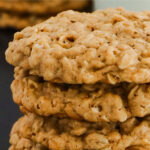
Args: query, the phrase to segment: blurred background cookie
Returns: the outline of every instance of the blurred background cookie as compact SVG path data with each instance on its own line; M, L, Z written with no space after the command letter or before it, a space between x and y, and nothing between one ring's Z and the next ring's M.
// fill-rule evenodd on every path
M90 1L91 0L12 0L6 1L8 0L3 0L1 1L0 2L0 9L6 11L11 11L21 13L28 13L41 14L54 13L54 14L59 12L62 11L69 9L77 10L81 10L85 9Z
M31 26L35 24L39 23L47 19L52 16L54 16L58 13L62 11L64 11L70 9L81 11L88 11L92 9L92 5L91 0L35 0L12 0L8 1L2 0L0 2L0 27L11 27L19 29L21 29L27 26Z

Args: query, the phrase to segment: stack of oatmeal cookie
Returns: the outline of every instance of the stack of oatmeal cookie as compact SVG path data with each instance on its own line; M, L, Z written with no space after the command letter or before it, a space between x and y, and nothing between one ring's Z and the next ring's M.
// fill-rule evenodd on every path
M91 150L150 150L150 78L150 12L133 12L125 10L121 8L101 10L91 13L82 13L71 11L64 12L44 22L33 27L29 27L15 34L14 41L10 43L6 53L6 58L9 63L15 66L15 79L11 86L14 101L18 104L25 115L16 122L10 134L10 141L11 145L10 150Z
M0 0L0 27L13 27L19 29L23 28L27 26L31 26L41 22L45 20L51 16L53 16L62 11L70 9L78 10L82 10L89 9L91 4L90 0Z

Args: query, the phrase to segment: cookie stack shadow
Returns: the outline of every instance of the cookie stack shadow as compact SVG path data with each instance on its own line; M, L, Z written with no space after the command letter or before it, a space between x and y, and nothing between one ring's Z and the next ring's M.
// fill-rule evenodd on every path
M10 43L6 53L6 60L11 64L15 66L15 78L11 86L14 101L20 106L20 109L25 115L15 123L10 134L10 141L11 145L10 150L104 150L150 150L150 83L149 59L150 43L149 32L150 16L150 12L133 12L125 10L121 8L113 9L99 10L92 13L81 13L73 11L66 11L38 25L24 29L24 30L15 34L13 42Z

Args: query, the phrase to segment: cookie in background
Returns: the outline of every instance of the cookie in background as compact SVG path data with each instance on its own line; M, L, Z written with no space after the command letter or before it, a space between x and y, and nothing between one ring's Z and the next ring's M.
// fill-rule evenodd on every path
M0 0L0 27L3 28L10 27L18 29L26 28L25 27L34 25L43 21L47 19L52 16L54 16L58 13L62 11L69 10L69 9L81 11L91 11L92 9L92 0Z

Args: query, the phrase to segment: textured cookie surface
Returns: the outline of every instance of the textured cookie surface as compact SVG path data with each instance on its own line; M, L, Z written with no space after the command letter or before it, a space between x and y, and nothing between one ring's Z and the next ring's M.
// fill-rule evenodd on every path
M150 34L149 30L150 20L150 12L131 12L119 8L117 9L112 9L100 10L93 13L80 13L72 11L67 11L60 14L56 17L53 17L45 22L36 26L27 28L20 32L15 34L14 41L9 44L9 47L6 52L6 58L9 63L15 66L20 66L29 71L30 74L44 77L44 79L52 82L73 83L95 83L99 81L105 82L113 84L125 81L129 82L142 83L150 82L150 59L149 55L150 51Z
M118 122L116 121L122 122L126 120L131 117L142 117L146 116L150 114L150 84L142 84L120 83L115 85L111 85L103 83L99 83L92 85L73 85L53 83L48 82L43 80L43 79L36 76L29 76L27 72L19 68L15 68L15 79L12 84L11 87L14 101L19 105L25 107L28 111L33 112L39 115L45 116L54 115L68 116L74 119L83 119L89 121L96 122L101 121L114 122Z
M19 138L17 142L19 142L14 144L15 145L12 144L9 148L8 150L49 150L49 149L45 147L40 144L37 144L28 139L24 138L20 138L20 140ZM14 136L16 136L15 134ZM12 140L14 140L13 138Z
M11 0L5 1L7 0L1 0L0 3L0 10L4 11L8 11L22 13L31 13L42 14L53 13L53 14L69 9L74 9L79 10L85 8L87 5L89 0L37 0L39 1L31 0Z
M22 137L27 138L39 143L48 147L52 150L132 150L142 150L150 145L150 122L148 117L142 121L138 121L137 119L133 118L125 122L120 124L112 123L103 123L105 122L95 123L81 122L69 119L58 119L53 117L47 118L43 118L32 114L29 114L18 121L14 126L11 133L11 136L15 134L20 134Z
M125 88L126 85L122 85L122 89L120 85L110 86L105 84L87 85L72 85L56 84L52 84L49 82L41 82L37 77L31 76L33 77L29 77L22 79L18 79L14 80L11 86L14 101L21 106L24 106L28 110L36 113L43 116L56 115L68 116L75 119L84 119L90 121L96 122L101 121L106 121L110 122L111 121L115 122L118 121L122 122L126 120L131 116L127 103L127 97L125 97L126 93L130 89ZM139 100L137 105L139 106L138 113L142 112L141 113L143 116L149 113L150 110L143 112L143 107L140 108ZM136 90L141 92L143 88L137 86ZM135 99L139 99L138 95ZM134 102L134 106L136 105ZM131 100L132 102L132 97Z
M38 144L29 139L25 138L24 138L17 132L16 132L10 136L10 142L11 146L10 146L9 150L47 150L49 149L45 147L40 144ZM15 128L14 131L16 130ZM14 126L16 126L15 124Z

